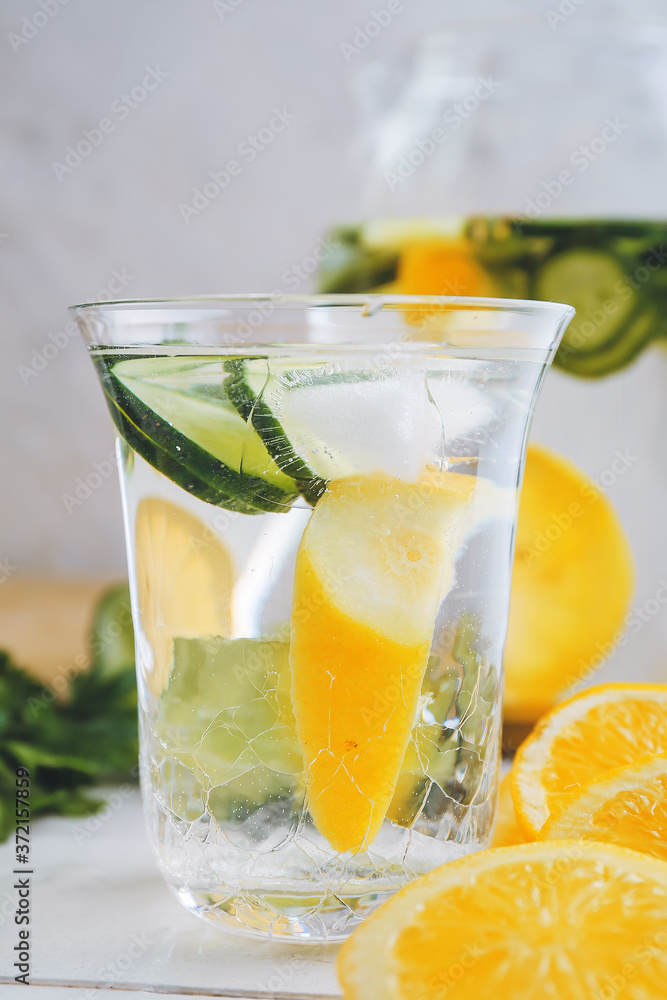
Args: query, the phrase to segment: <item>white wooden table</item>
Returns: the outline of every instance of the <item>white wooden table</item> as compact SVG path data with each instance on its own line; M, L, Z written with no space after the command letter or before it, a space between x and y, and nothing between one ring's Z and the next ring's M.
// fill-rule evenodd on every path
M0 846L0 1000L127 1000L163 994L173 997L277 998L330 1000L341 995L333 968L337 951L335 945L289 945L252 939L223 932L187 912L169 892L158 871L145 837L139 793L113 797L115 805L102 819L70 820L55 818L33 822L31 833L31 862L30 987L15 983L13 964L19 929L14 923L17 895L14 885L16 864L13 841Z

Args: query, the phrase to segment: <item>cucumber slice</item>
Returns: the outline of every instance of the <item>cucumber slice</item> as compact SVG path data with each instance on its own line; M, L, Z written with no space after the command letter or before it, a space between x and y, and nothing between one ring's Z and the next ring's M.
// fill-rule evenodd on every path
M370 369L333 372L324 363L297 370L288 360L247 359L228 362L229 379L224 389L240 413L250 421L278 466L297 480L302 494L314 505L328 482L352 475L380 473L411 481L418 478L427 463L435 460L442 435L441 421L429 397L429 391L438 392L437 380L427 383L427 371Z
M285 394L289 389L285 386L291 381L298 383L298 375L293 370L281 371L274 375L266 359L228 360L224 366L228 374L225 383L225 392L229 400L247 424L251 424L279 469L298 483L300 491L314 505L326 488L326 481L317 475L294 450L275 412L282 413Z
M123 408L108 395L107 400L113 421L117 429L127 444L151 465L169 479L189 493L205 502L237 512L253 515L265 512L237 498L233 498L222 491L219 484L202 479L190 471L178 454L174 456L160 446L128 417Z
M294 393L304 386L321 388L338 379L348 380L355 375L332 376L322 375L316 370L310 369L307 373L295 371L294 366L277 363L269 363L268 359L240 359L226 362L228 377L224 391L239 413L254 427L268 451L280 469L298 480L305 495L315 502L324 491L328 480L349 474L352 469L343 461L339 461L322 440L303 421L300 413L294 414ZM310 408L311 419L316 417L317 399Z
M143 357L122 360L113 365L107 381L107 389L112 401L112 415L125 439L149 463L189 492L207 502L247 513L287 511L299 492L294 480L280 470L251 426L245 422L225 396L222 385L225 373L222 359L200 359L176 357Z
M303 791L303 763L294 725L290 692L289 643L207 636L195 639L175 638L174 643L174 666L169 683L158 702L156 732L169 757L179 762L197 781L211 813L218 820L242 820L260 807Z
M600 250L577 248L557 255L549 259L537 273L534 284L533 297L542 300L564 302L575 307L577 315L564 334L562 345L564 349L592 353L602 349L615 338L634 308L637 298L625 277L624 270L615 258Z
M584 378L593 378L605 376L623 368L636 358L658 333L658 308L651 304L647 308L639 307L627 323L610 342L594 351L582 351L561 346L554 361L555 366L571 374Z

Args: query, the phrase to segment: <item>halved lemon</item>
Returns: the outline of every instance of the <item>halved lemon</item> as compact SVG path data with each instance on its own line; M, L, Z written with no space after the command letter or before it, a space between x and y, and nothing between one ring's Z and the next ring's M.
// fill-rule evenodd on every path
M584 786L562 809L548 820L540 833L540 838L553 839L574 837L607 841L653 855L667 861L667 755L653 755L637 763L617 768Z
M570 687L587 677L609 654L620 637L635 585L632 553L617 514L601 490L570 462L540 445L531 444L528 449L518 520L505 663L506 681L504 711L506 720L517 723L536 721Z
M413 485L392 477L370 476L332 481L311 515L297 554L292 607L290 655L294 714L308 778L308 806L315 825L336 851L357 851L371 844L387 814L412 731L439 603L454 581L454 564L475 490L475 478L464 474L432 472Z
M175 637L190 638L207 635L230 636L230 606L233 577L231 557L212 530L191 513L171 502L158 497L149 497L141 500L137 508L135 526L135 553L139 614L142 630L152 650L152 668L145 677L149 688L157 697L166 685L173 666L173 641Z
M451 862L410 884L369 917L342 947L337 969L347 1000L484 1000L491 998L575 1000L621 996L627 1000L661 1000L667 980L667 864L644 854L597 842L554 841L488 850Z
M636 763L647 755L667 753L667 685L651 684L606 684L589 689L560 704L545 717L518 750L512 772L512 791L518 822L529 839L537 837L550 816L562 808L588 783L616 767Z

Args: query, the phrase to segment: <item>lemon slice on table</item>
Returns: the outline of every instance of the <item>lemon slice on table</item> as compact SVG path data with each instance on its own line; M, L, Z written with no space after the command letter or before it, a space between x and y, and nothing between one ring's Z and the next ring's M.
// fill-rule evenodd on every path
M620 637L634 588L634 571L630 547L615 510L598 487L570 462L535 443L528 448L518 521L505 661L505 719L517 723L533 722L552 706L564 691L587 677L594 667L603 661Z
M331 482L312 513L297 554L291 621L292 698L297 732L303 751L308 782L308 806L315 825L336 851L357 851L371 844L387 814L412 730L439 604L454 580L454 563L475 491L475 478L464 474L432 472L411 484L392 477L362 476Z
M653 855L667 861L667 755L653 755L638 763L616 768L584 786L545 824L540 833L540 839L580 838L607 841Z
M614 768L636 763L648 755L667 753L667 684L606 684L589 689L562 703L545 717L518 750L512 772L512 791L518 822L529 839L537 837L549 818L567 805L588 782L602 777Z
M488 850L448 863L407 886L371 915L342 947L337 970L347 1000L462 1000L494 998L572 1000L622 996L628 1000L659 1000L667 980L667 865L657 859L622 848L596 842L554 841Z
M230 608L233 574L231 558L224 546L204 523L187 511L175 504L157 497L141 499L137 509L135 525L135 551L137 582L137 594L141 627L153 653L152 667L147 677L148 688L158 697L166 685L173 666L173 641L175 637L194 638L205 635L229 636L231 631Z
M500 782L493 838L491 847L503 847L523 843L527 841L517 822L512 796L511 783L511 773L507 773Z

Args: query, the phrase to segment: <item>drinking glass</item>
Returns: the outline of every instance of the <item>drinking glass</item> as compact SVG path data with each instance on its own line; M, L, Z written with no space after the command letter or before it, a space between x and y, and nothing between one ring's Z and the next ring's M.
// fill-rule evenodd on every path
M222 925L260 935L319 941L341 939L385 899L419 874L490 843L496 801L503 652L507 620L514 528L527 432L536 394L573 309L559 304L495 299L337 295L304 298L218 296L211 299L106 303L74 306L116 427L136 641L142 784L150 841L168 885L191 911Z

